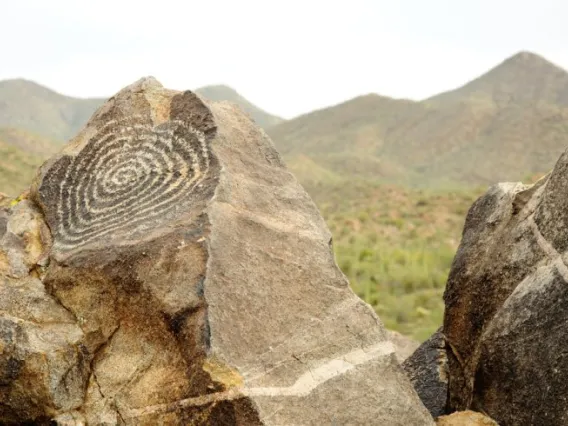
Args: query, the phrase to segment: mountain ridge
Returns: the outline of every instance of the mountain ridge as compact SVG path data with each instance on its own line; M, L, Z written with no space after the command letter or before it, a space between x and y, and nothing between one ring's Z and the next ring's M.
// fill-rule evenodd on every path
M18 128L62 143L70 139L81 129L96 110L105 102L107 98L80 98L67 96L31 80L19 78L0 81L0 128ZM256 121L263 128L277 124L284 120L280 117L270 114L250 102L235 90L225 85L215 85L195 89L195 92L209 99L216 101L224 100L236 103Z
M450 99L470 98L475 94L479 100L492 94L492 99L495 103L503 105L509 102L535 102L535 101L559 104L568 107L568 73L564 69L538 54L528 51L520 51L504 60L478 77L455 89L444 92L424 100L428 102L437 102Z
M278 119L264 121L265 129L291 169L303 184L314 187L330 181L357 179L395 183L412 186L477 185L506 180L519 180L530 174L546 172L565 149L568 141L568 72L542 57L528 51L522 51L506 59L478 77L457 88L420 101L392 98L372 93L364 95L284 121ZM2 91L6 81L0 83L0 127L16 127L41 135L45 139L62 143L76 133L103 100L70 98L37 84L16 79L24 98L35 100L31 108L26 110L26 101L16 107L16 113L4 114L7 102ZM228 86L216 85L195 90L210 99L235 101L251 115L261 110ZM30 149L31 138L20 137L21 147L35 155L40 150ZM18 118L18 114L34 120L6 120L6 115ZM52 135L41 131L42 126L53 130ZM53 134L65 134L65 138L53 138Z
M307 170L295 164L308 158L320 166L319 175L323 176L322 167L349 179L361 177L372 180L381 180L415 186L449 185L457 183L468 185L486 184L506 180L518 180L529 174L544 172L551 168L568 143L568 73L540 56L529 52L519 52L463 86L421 101L397 99L371 94L355 98L340 104L292 119L267 130L292 170ZM299 176L300 181L318 179L313 176ZM358 159L359 167L354 166L354 158Z

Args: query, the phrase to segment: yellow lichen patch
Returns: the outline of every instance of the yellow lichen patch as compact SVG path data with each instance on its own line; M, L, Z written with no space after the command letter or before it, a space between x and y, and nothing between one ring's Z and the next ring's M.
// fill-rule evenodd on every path
M238 387L242 387L244 384L243 378L240 373L233 369L214 357L206 359L203 365L203 370L208 373L213 381L222 385L227 389Z
M12 207L16 205L20 202L24 200L28 199L29 195L29 190L25 190L27 191L22 192L19 196L14 199L10 200L9 205ZM3 201L2 196L4 196L4 194L0 194L0 205L1 205Z

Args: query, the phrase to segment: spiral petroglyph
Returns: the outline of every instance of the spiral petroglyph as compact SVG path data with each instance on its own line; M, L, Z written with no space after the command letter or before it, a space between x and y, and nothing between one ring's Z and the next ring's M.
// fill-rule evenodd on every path
M97 241L120 241L121 243L143 238L145 234L165 223L170 223L189 209L195 194L203 193L203 182L211 176L212 157L205 132L191 122L191 114L182 111L156 126L147 114L133 115L109 119L97 124L96 130L76 156L64 155L51 167L42 184L40 191L53 214L50 223L54 237L54 248L60 252L70 251Z

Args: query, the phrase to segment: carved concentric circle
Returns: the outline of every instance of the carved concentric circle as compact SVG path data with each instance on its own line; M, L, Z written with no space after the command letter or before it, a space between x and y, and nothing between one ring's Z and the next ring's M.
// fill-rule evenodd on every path
M180 120L169 121L155 127L140 117L129 117L129 119L112 120L101 126L87 144L75 157L65 156L56 164L52 174L57 177L58 187L50 190L57 219L54 224L55 246L59 251L67 251L97 241L138 238L148 231L173 218L187 206L193 192L197 191L210 172L211 155L205 134L188 123Z

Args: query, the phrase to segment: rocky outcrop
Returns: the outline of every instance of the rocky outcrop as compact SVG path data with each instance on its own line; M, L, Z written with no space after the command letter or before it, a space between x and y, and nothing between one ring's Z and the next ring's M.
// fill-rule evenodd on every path
M442 416L438 418L436 424L439 426L499 426L495 421L488 417L480 413L467 410L466 411L456 412L446 416Z
M456 410L470 408L487 413L499 423L505 425L568 425L568 382L564 379L568 374L568 356L564 347L568 337L568 304L568 270L567 266L568 228L568 151L559 160L551 173L532 186L509 183L494 186L472 206L467 216L462 241L451 269L445 294L446 305L444 331L449 349L449 409Z
M448 370L445 339L441 328L435 333L416 350L402 365L404 369L411 381L421 400L434 418L446 414L448 390Z
M124 89L98 110L84 129L55 157L42 166L28 197L0 214L0 419L4 422L54 420L60 424L164 424L289 425L354 424L425 425L434 423L396 360L394 348L374 311L353 294L332 255L330 234L312 201L285 167L267 136L234 106L224 103L207 103L192 92L171 92L149 77Z

